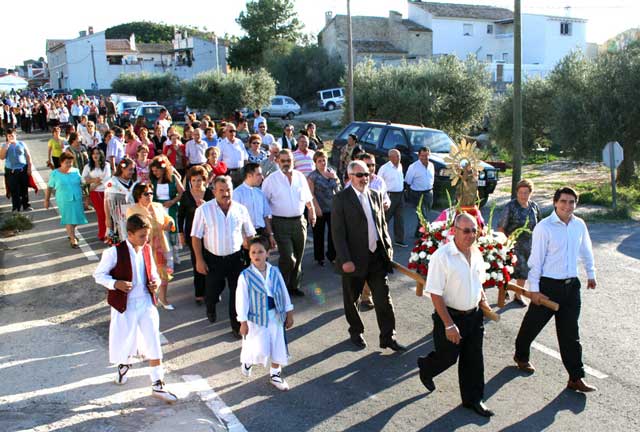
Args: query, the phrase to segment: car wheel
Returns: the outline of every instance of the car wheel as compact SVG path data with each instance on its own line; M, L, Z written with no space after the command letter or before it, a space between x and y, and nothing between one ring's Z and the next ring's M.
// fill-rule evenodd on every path
M293 120L295 115L293 112L289 112L288 114L287 112L286 119L291 120Z
M331 111L335 110L336 106L336 104L332 102L331 102L327 104L327 110L329 111Z

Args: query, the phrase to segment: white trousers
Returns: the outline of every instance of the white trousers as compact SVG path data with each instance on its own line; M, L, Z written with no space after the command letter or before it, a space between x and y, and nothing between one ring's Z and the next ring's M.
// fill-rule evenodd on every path
M247 335L243 341L240 359L242 363L249 364L261 364L266 367L270 358L272 363L288 365L288 357L284 334L284 325L277 316L274 308L269 311L269 322L267 327L263 327L256 324L251 321L247 321L249 330Z
M136 361L133 357L140 356L151 360L162 359L162 354L159 329L159 315L157 309L153 304L149 295L133 299L128 299L127 308L123 314L111 308L111 316L109 338L109 355L111 364L130 364Z

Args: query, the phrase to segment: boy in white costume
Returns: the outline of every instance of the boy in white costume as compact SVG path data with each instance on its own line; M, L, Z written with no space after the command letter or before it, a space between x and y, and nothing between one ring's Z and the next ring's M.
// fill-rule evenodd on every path
M94 273L94 280L108 289L107 301L111 307L111 317L109 335L109 352L110 362L118 365L116 384L125 384L127 380L126 374L131 367L134 356L139 355L149 360L152 389L152 396L169 403L177 402L177 397L164 389L164 369L161 363L162 357L159 329L159 316L156 306L156 290L160 284L160 280L150 247L147 242L151 226L149 221L143 216L134 213L126 222L127 240L104 251L101 260Z
M285 329L289 329L293 324L293 307L281 273L277 267L271 265L267 262L269 242L265 237L255 236L249 242L249 256L252 264L242 272L239 277L236 292L236 309L240 325L240 333L243 337L243 341L241 353L241 370L243 375L249 377L253 364L262 364L266 367L268 360L271 359L270 383L280 390L288 390L289 386L281 375L281 366L288 364L288 353L285 335Z

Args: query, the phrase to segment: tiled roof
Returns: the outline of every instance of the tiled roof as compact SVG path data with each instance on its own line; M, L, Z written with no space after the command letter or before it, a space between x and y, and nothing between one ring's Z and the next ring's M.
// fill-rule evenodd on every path
M413 31L421 31L432 32L432 30L417 23L411 20L407 19L403 19L402 22L403 24L408 30Z
M106 51L113 51L121 52L125 51L128 52L132 52L130 45L130 41L127 39L106 39Z
M464 18L472 19L499 20L513 18L513 13L510 9L481 5L456 4L448 3L425 2L419 1L414 1L411 3L429 12L433 15L439 17Z
M173 48L172 44L168 43L137 43L136 45L138 52L143 53L166 53L173 52Z
M361 53L407 53L407 51L400 49L396 47L391 43L387 41L358 40L353 40L353 46L355 50Z
M51 51L55 49L64 44L65 40L51 39L47 39L46 42L46 49L47 51Z

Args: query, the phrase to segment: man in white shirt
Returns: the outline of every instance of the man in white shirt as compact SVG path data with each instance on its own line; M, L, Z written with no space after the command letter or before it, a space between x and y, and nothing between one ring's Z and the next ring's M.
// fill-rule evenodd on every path
M209 145L202 139L202 135L198 132L194 130L193 139L187 142L185 149L185 155L188 159L189 167L197 165L201 165L205 164L207 160L205 156L205 152Z
M563 363L569 375L568 388L579 392L590 392L598 390L584 381L585 374L582 359L582 349L579 336L579 319L581 303L580 292L580 282L578 278L578 259L583 261L587 275L587 289L596 289L595 268L591 241L585 222L573 214L578 201L578 194L568 186L556 190L553 200L555 209L553 213L537 224L533 231L531 252L528 262L529 267L528 280L531 293L531 303L523 321L516 340L514 360L519 369L532 374L535 370L529 361L531 344L550 319L555 316L557 337ZM560 305L559 311L555 312L539 304L541 298L548 298Z
M391 149L388 153L389 161L379 168L378 177L382 178L385 182L387 187L387 192L390 198L390 205L385 215L388 225L393 220L394 244L401 247L408 247L404 240L404 219L403 215L404 203L404 179L403 168L401 162L401 153L396 149Z
M248 154L245 146L241 140L236 137L237 130L233 123L227 123L225 130L226 138L220 142L219 146L220 150L220 160L224 162L228 168L228 172L232 179L234 187L237 187L242 181L242 169L248 160Z
M419 149L418 154L418 160L411 164L408 168L405 178L405 182L409 188L409 199L417 206L422 197L422 206L420 210L425 218L428 218L428 213L433 205L433 188L435 176L434 164L429 161L430 153L430 149L426 146ZM416 239L420 237L419 229L420 223L418 218L415 234Z
M168 111L164 108L162 108L159 113L158 119L156 121L155 126L160 126L162 130L162 135L163 137L167 137L167 132L172 123L170 119L169 120L169 115Z
M270 144L276 141L273 135L267 132L267 125L266 120L265 122L261 122L258 126L258 134L260 135L263 149L268 150Z
M254 236L256 232L252 223L246 207L239 203L232 201L232 186L231 179L227 176L217 176L214 181L214 192L215 200L208 201L197 208L194 216L191 234L194 253L196 260L196 270L200 273L206 275L206 293L205 300L207 308L207 317L211 323L217 321L216 305L225 286L225 281L229 287L229 316L233 335L240 340L240 324L237 319L235 304L235 292L239 275L244 268L241 249L247 246L248 238Z
M107 144L106 160L110 163L112 172L115 172L115 167L122 159L125 155L125 149L124 144L122 140L123 134L123 130L119 127L115 126L114 129L114 135L110 141Z
M278 164L280 169L265 179L262 188L272 212L272 227L280 256L278 265L283 275L285 283L290 294L296 296L304 296L304 292L300 290L302 275L302 262L305 247L307 227L307 222L303 214L306 205L309 221L313 227L316 221L316 217L313 200L306 177L298 171L293 169L293 158L291 150L285 149L278 154Z
M259 130L259 127L260 123L264 123L266 126L267 122L266 118L261 115L261 111L257 108L254 112L253 132L258 134Z
M484 334L483 313L479 304L487 302L482 285L486 275L482 254L476 245L477 224L475 219L466 213L461 213L454 220L454 240L439 248L431 257L425 290L430 293L436 311L433 315L434 327L433 331L434 349L428 356L417 358L421 382L431 392L435 390L433 378L459 361L458 375L463 406L473 410L481 416L489 417L494 414L484 403L484 364L482 347Z

